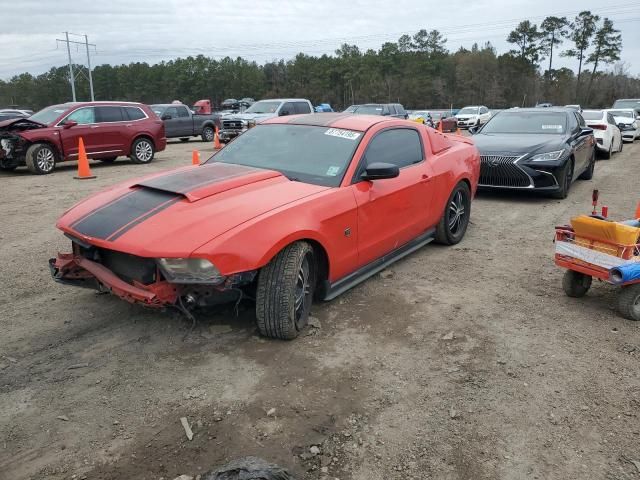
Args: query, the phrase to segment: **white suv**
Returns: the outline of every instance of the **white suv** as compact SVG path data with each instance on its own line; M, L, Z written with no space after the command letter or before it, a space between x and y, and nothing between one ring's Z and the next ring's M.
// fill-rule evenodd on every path
M490 110L485 106L467 106L458 111L458 112L455 116L457 120L457 124L459 128L467 128L484 125L492 116Z

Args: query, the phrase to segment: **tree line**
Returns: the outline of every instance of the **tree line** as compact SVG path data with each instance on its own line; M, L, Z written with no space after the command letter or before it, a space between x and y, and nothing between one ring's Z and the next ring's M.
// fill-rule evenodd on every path
M584 10L571 20L564 17L548 17L538 25L524 20L508 36L506 40L514 46L512 50L499 54L490 43L448 51L446 38L437 30L421 30L413 35L403 35L395 42L384 43L379 49L362 51L357 45L344 44L332 55L312 56L300 53L288 61L280 60L260 64L238 57L217 60L203 55L150 64L141 62L119 65L99 65L94 68L93 79L97 100L128 100L151 104L179 100L188 104L206 97L218 105L224 98L253 98L296 97L308 98L316 104L326 102L338 108L365 102L400 102L407 108L439 108L460 107L467 104L483 104L495 108L536 105L539 101L560 105L575 103L597 107L610 106L615 98L640 97L640 78L631 75L624 64L619 63L622 46L621 36L611 20ZM35 109L71 100L67 65L36 76L24 72L6 81L0 80L0 105L18 105ZM75 84L79 100L89 100L89 82L82 75ZM559 55L575 60L576 68L552 68Z

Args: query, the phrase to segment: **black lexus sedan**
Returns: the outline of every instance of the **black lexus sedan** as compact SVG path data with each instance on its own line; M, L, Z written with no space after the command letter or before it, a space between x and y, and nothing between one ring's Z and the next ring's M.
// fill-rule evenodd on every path
M481 155L481 170L479 184L479 188L518 189L526 189L547 192L557 198L566 198L573 180L577 178L588 180L593 177L595 161L595 141L592 129L588 128L580 113L571 109L550 107L543 109L529 108L518 108L502 111L497 114L480 129L470 129L474 135L474 141Z

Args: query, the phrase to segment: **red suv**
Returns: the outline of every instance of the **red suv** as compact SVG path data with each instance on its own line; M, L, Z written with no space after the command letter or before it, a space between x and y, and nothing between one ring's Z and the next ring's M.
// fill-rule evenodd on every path
M0 122L0 170L12 170L21 165L26 165L30 171L36 174L47 174L53 172L56 162L78 160L78 142L81 137L89 158L111 163L119 156L129 156L134 163L148 163L152 161L156 151L164 150L166 146L164 123L144 104L128 102L87 102L85 103L68 103L48 107L27 118L14 119Z

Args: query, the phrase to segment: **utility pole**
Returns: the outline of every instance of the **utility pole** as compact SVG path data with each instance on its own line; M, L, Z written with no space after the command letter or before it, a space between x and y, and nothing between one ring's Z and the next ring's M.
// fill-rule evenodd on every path
M70 44L84 45L86 49L88 73L88 77L90 89L91 101L95 101L94 94L89 47L92 46L95 50L96 45L88 43L88 39L87 35L80 35L68 32L65 32L65 39L56 39L56 42L61 42L66 43L68 56L69 70L72 92L73 102L77 101L75 85L75 77L70 49ZM80 42L72 40L69 40L69 35L84 36L84 42ZM81 69L78 73L84 73Z
M92 72L90 59L89 48L88 38L86 34L84 36L85 40L85 44L87 57L88 70L89 78L90 90L91 102L95 101L94 96L93 84L92 79Z
M70 50L70 45L69 36L68 32L65 32L66 37L66 41L68 56L69 67L70 77L72 92L73 101L76 102L75 79L72 62Z

